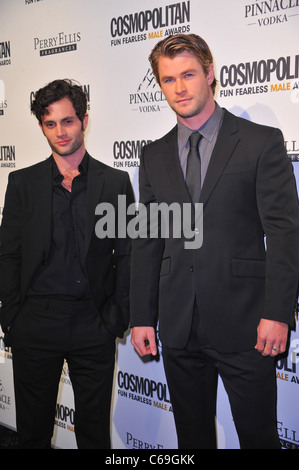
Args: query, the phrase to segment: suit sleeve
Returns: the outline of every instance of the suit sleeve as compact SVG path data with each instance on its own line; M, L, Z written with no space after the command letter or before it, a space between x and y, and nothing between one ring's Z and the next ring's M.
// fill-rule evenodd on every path
M139 212L138 216L139 222L140 236L133 240L132 245L131 280L131 313L130 326L150 326L155 327L158 315L159 286L160 272L164 248L164 240L158 236L156 238L150 237L149 229L150 227L150 204L157 202L147 172L144 154L144 148L140 158L139 179L139 191L140 195L139 204ZM151 157L148 153L147 157Z
M20 283L21 261L21 202L18 195L13 174L10 174L6 193L1 228L0 251L0 298L1 302L0 315L0 321L3 332L6 333L9 327L12 325L13 321L19 310L20 300Z
M119 337L123 337L124 332L127 330L129 323L129 300L130 278L131 246L131 240L127 233L125 237L117 233L113 246L113 269L114 283L113 295L109 297L105 306L101 314L109 331ZM126 197L126 228L132 216L130 211L128 206L135 205L135 200L133 191L129 176L126 172L125 174L123 187L119 194ZM117 216L116 218L116 226L117 224Z
M268 319L283 322L293 326L294 322L294 308L297 303L297 294L299 275L299 211L297 190L292 165L286 154L282 133L278 129L274 129L267 141L259 161L257 175L257 201L266 239L266 274L264 311L262 317Z

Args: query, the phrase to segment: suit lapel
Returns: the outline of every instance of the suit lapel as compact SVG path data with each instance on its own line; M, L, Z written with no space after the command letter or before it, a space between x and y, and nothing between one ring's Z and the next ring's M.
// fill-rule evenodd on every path
M87 206L86 217L85 238L85 242L86 254L87 254L91 239L93 233L95 229L95 208L100 202L104 186L104 176L103 171L101 167L101 163L89 156L88 169L87 194Z
M178 153L177 132L177 126L174 127L165 137L163 140L164 147L161 148L162 157L164 160L167 172L171 182L175 190L180 197L180 201L184 203L190 203L191 199L186 185L180 162Z
M38 210L38 219L39 231L41 235L39 239L44 246L45 254L45 261L49 254L51 243L51 224L52 202L52 177L51 156L42 164L44 165L40 167L38 175L34 177L34 185L36 189L35 194L36 199L35 203Z
M225 110L225 113L223 121L211 158L203 185L200 198L200 202L206 205L220 178L239 141L237 121L234 115Z

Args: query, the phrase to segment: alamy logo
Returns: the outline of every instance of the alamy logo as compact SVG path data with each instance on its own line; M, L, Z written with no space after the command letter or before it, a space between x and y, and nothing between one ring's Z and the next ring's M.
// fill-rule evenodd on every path
M184 238L184 245L185 249L197 249L201 247L203 243L203 203L197 203L193 206L191 203L185 203L181 205L178 203L173 203L169 205L165 203L151 203L148 207L139 202L137 216L135 203L130 204L127 208L126 201L126 195L118 196L117 217L115 207L109 203L99 203L95 210L95 214L102 217L97 222L95 228L95 233L98 238L126 238L127 236L132 239L143 238Z

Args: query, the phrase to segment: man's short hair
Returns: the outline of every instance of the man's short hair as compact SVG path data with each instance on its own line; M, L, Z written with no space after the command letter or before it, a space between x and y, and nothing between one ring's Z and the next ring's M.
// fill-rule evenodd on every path
M31 110L41 124L42 122L42 117L47 113L47 109L49 105L62 99L67 98L71 101L77 116L82 123L87 110L87 97L81 86L74 83L71 80L65 79L63 80L55 80L37 91L31 104Z
M150 54L149 59L155 78L160 86L160 82L158 68L159 60L161 56L174 57L182 52L187 51L194 55L200 62L206 75L208 74L210 64L213 64L213 57L208 45L201 37L195 34L180 34L176 35L172 35L157 43ZM214 94L217 83L215 78L211 86Z

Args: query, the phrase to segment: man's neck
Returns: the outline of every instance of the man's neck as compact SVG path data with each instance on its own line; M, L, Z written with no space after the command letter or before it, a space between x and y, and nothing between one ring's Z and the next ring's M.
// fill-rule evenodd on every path
M181 117L182 116L177 116L179 122L180 122L185 126L189 128L189 129L196 130L200 129L210 118L213 114L216 108L216 104L214 100L214 99L210 101L209 101L205 107L200 113L195 116L187 118Z
M85 154L85 148L83 148L77 152L71 155L66 156L62 156L54 152L53 153L53 157L61 174L63 175L78 171L78 168Z
M79 166L85 154L85 149L84 147L84 151L78 152L74 154L67 156L61 156L54 152L53 153L53 157L55 161L59 171L64 178L61 184L71 193L72 187L72 182L74 178L80 174Z

